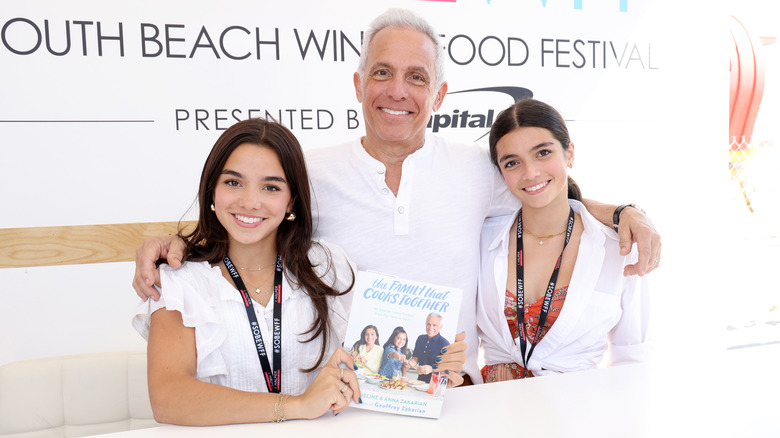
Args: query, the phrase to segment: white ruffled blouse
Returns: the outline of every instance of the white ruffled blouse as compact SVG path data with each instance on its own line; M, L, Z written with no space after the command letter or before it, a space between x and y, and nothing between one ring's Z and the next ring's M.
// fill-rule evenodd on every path
M266 385L243 301L233 283L223 277L218 266L213 267L207 262L185 262L181 268L175 270L167 265L161 265L161 297L159 301L148 300L140 305L132 322L133 327L148 341L151 314L161 308L180 311L185 326L195 328L197 356L196 379L250 392L267 392ZM319 355L322 342L321 338L304 343L311 336L306 333L312 325L316 312L308 296L296 286L289 283L286 274L283 278L282 325L282 392L294 395L302 394L313 381L318 372L305 373L300 370L314 366ZM309 258L324 281L339 290L344 290L352 281L352 272L357 272L341 248L321 242L311 248ZM348 294L329 298L331 330L324 361L343 343L353 294ZM270 300L267 308L253 302L267 352L271 350L274 300ZM273 358L271 353L268 360L273 368ZM325 272L329 259L332 267Z

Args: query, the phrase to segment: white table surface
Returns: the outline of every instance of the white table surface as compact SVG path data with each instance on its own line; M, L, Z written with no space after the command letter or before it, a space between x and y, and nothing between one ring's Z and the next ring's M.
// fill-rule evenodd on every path
M657 363L630 365L553 376L451 389L447 392L440 419L428 419L380 413L350 407L336 417L329 413L318 419L290 421L280 424L275 423L201 427L165 426L104 435L113 438L237 437L279 436L344 437L364 436L368 438L389 437L489 436L569 437L780 437L780 360L768 361L766 354L753 358L750 352L736 352L705 361L701 365L663 366ZM778 358L780 351L776 346L771 357Z

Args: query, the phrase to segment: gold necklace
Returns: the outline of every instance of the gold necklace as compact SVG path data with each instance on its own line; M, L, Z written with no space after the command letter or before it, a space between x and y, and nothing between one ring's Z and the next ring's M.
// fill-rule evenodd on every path
M262 297L261 292L262 294L262 287L256 287L254 290L255 293L260 297ZM269 278L267 275L266 278L260 281L260 284L262 284L266 282ZM246 284L247 288L251 290L251 286L247 283ZM260 299L255 299L259 302L260 302Z
M540 246L544 244L543 239L545 239L558 236L563 234L567 230L565 229L559 233L543 236L539 236L533 233L526 229L522 230L535 238L540 240L538 242Z
M255 301L261 305L265 306L268 298L271 298L269 297L265 297L265 294L263 294L263 289L259 287L254 289L254 292L256 295L252 297ZM270 289L273 290L273 288Z

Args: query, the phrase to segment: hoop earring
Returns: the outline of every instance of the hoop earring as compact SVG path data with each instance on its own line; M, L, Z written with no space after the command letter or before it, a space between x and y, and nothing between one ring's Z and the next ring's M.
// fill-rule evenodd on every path
M215 205L212 203L210 207L210 210L213 212L215 212Z
M294 221L296 218L296 216L294 212L290 212L289 215L288 215L284 218L289 221Z

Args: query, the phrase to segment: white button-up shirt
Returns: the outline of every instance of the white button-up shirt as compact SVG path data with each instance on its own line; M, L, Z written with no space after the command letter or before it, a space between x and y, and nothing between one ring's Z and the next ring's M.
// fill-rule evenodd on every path
M536 347L527 367L535 376L596 368L607 353L605 365L643 361L648 355L649 292L647 286L647 277L623 277L623 266L635 262L637 255L635 249L627 256L620 256L618 238L616 233L593 218L579 202L570 200L571 207L581 216L584 227L566 299L557 320ZM479 283L477 321L486 363L490 365L502 363L523 363L518 340L511 337L504 311L507 277L509 239L515 236L511 229L517 213L507 216L489 219L484 226L481 243L482 260Z

